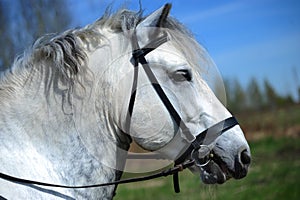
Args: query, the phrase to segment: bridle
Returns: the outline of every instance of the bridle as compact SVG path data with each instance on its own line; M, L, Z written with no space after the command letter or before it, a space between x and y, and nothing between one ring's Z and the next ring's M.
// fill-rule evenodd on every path
M133 51L132 56L134 64L134 76L131 95L126 121L128 132L130 128L130 121L133 110L136 94L138 75L139 63L141 64L151 84L154 89L167 110L176 124L181 130L186 139L190 144L190 145L181 156L174 161L175 166L182 164L190 156L194 160L196 165L200 166L206 165L209 161L210 148L207 148L207 144L210 144L218 138L222 134L236 125L238 125L236 118L232 116L216 124L200 133L195 137L191 132L174 107L156 78L147 61L145 57L146 55L160 46L169 40L167 33L163 32L162 35L144 47L140 48L137 38L136 32L133 34L132 41ZM179 192L178 172L173 174L173 179L175 192ZM203 155L200 155L200 149L204 147L208 149ZM204 139L206 144L203 145Z
M5 180L22 184L36 185L52 187L67 188L77 189L84 188L102 187L111 185L115 185L148 180L169 175L173 175L173 178L175 193L180 191L179 187L178 172L194 165L202 166L206 164L210 161L209 154L211 153L209 148L202 154L200 150L204 149L226 131L239 124L238 123L235 117L230 117L216 124L200 133L195 137L184 122L172 104L149 66L145 56L152 51L169 40L168 36L165 32L160 36L144 47L140 49L136 34L134 32L132 39L133 52L132 53L132 58L134 69L134 75L127 115L126 120L127 134L130 130L131 118L133 111L135 101L138 78L139 64L141 64L148 78L157 94L174 121L181 131L190 145L174 162L176 166L148 176L126 179L106 183L81 186L70 186L46 183L42 182L24 179L0 173L0 178Z

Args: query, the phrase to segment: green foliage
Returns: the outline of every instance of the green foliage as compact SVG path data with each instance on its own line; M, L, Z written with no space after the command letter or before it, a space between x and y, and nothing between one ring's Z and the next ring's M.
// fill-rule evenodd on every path
M250 108L254 110L258 110L262 109L265 105L266 104L265 101L263 94L256 79L254 78L252 78L249 84L247 89L248 93L248 100L247 104L249 107Z
M241 85L237 79L233 80L235 81L225 81L225 87L227 92L228 102L228 106L230 110L237 112L244 110L245 106L246 106L245 101L246 103L246 95Z
M275 110L279 108L290 106L296 103L290 95L284 96L279 95L277 92L267 79L265 79L263 84L261 87L258 81L254 78L252 78L245 90L236 78L234 81L225 80L225 85L227 96L228 107L233 113L237 113L253 111L264 110Z
M274 89L271 85L268 80L265 80L264 82L265 96L266 94L267 103L272 107L274 107L276 104L276 100L278 96Z

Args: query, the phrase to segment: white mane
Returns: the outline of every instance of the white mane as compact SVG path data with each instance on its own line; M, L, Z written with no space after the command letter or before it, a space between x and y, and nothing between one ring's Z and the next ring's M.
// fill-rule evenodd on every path
M0 78L0 90L6 90L8 94L14 91L16 87L23 87L25 83L29 83L32 77L37 74L41 77L46 77L45 94L55 85L57 81L66 85L69 93L74 92L74 85L79 85L79 89L84 89L84 85L86 81L91 81L91 76L93 76L87 67L87 53L92 51L106 42L105 31L109 30L118 33L122 32L129 37L130 30L133 30L142 19L142 12L134 12L126 10L121 10L114 14L107 13L100 19L94 23L83 28L68 30L60 34L49 34L38 39L31 48L24 52L24 54L16 58L12 67L4 72ZM193 40L191 34L183 25L173 18L168 18L167 22L163 28L167 28L176 47L186 56L193 66L199 66L199 59L206 59L205 53L195 40ZM53 79L59 77L58 81Z

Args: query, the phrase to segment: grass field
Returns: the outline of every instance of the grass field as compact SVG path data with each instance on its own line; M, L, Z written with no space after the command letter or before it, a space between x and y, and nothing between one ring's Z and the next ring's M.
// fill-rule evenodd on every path
M201 182L199 177L186 170L180 174L181 193L177 194L173 192L172 177L162 178L154 180L123 185L119 185L115 199L119 200L123 199L138 200L162 200L194 200L198 199L205 200L211 199L230 200L235 199L250 200L275 200L280 199L296 200L300 199L300 137L290 137L274 135L273 136L268 133L261 138L249 140L249 144L252 152L252 163L247 177L241 180L230 180L221 185L205 185ZM256 123L260 126L266 126L268 130L273 129L278 131L279 127L283 131L300 124L300 109L295 109L282 110L278 113L274 114L273 112L260 115L253 116L252 125ZM267 132L266 129L262 129L257 132ZM276 122L281 123L279 126ZM269 121L273 121L274 125Z
M155 180L123 185L119 185L115 199L121 199L158 200L162 199L169 200L189 200L200 199L204 200L211 199L229 200L236 199L262 200L284 199L295 200L300 198L300 139L282 138L267 138L250 143L252 151L253 161L248 176L241 180L230 180L224 184L210 186L202 184L199 178L186 170L180 174L181 193L175 194L173 190L172 177L162 178Z

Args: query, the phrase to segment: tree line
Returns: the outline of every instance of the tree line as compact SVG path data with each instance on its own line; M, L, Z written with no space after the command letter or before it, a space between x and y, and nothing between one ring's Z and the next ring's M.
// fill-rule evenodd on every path
M264 110L274 110L278 108L284 107L296 104L297 100L294 99L291 94L283 95L279 94L276 90L266 78L261 86L257 80L258 79L252 78L248 84L246 88L243 88L240 83L237 79L231 80L225 80L224 83L226 91L227 97L227 107L233 112L257 111ZM300 101L300 86L298 89L298 97Z
M64 30L71 24L71 17L66 0L15 0L11 1L7 0L0 0L0 42L1 46L0 51L0 71L10 67L12 64L15 56L20 54L28 47L39 37L47 33L56 33Z

